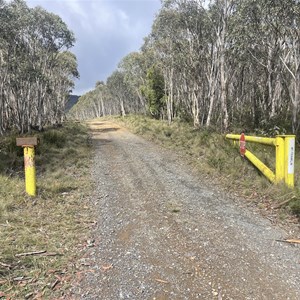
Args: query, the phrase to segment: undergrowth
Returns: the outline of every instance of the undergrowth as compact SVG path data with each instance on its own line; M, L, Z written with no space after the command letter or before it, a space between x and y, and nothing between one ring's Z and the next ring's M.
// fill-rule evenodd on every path
M300 159L298 153L300 149L296 148L295 175L295 179L296 185L294 190L291 190L282 185L273 185L248 161L240 156L238 146L231 141L225 139L225 135L220 134L211 129L195 129L190 125L184 122L175 121L170 125L166 122L152 119L142 116L129 116L125 118L115 118L115 120L130 128L134 132L174 150L183 157L195 168L205 175L217 185L221 184L228 192L238 196L244 197L264 210L280 205L281 210L279 214L284 216L293 215L300 219L300 184L299 179L300 171L299 167ZM247 143L247 148L252 152L271 169L275 171L275 147L252 143Z
M40 143L36 149L37 188L38 194L34 199L26 195L24 189L23 153L22 148L16 146L16 134L0 138L0 277L0 298L11 299L57 299L63 295L76 274L76 261L78 257L78 248L82 247L89 231L89 210L85 203L88 193L91 189L90 179L88 173L91 149L86 129L82 125L70 123L59 129L50 128L41 133L33 134L39 137ZM40 254L23 255L37 251L46 251Z

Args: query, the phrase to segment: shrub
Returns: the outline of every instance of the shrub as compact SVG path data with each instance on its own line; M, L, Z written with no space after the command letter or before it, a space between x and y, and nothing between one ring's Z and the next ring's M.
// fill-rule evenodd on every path
M297 217L300 217L300 199L296 199L298 200L293 201L290 205L291 210L293 214L297 215Z
M48 130L50 131L46 131L43 135L43 142L48 144L53 145L58 148L62 148L65 145L66 139L65 135L61 132L57 130Z

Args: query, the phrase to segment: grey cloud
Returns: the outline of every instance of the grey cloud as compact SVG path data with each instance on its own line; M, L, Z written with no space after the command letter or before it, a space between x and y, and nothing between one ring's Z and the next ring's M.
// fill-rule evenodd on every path
M76 82L76 86L74 93L81 94L93 88L97 80L105 80L116 68L121 58L128 54L129 52L138 50L142 45L144 37L150 33L153 20L160 7L160 0L111 0L107 1L99 0L89 0L85 1L75 0L62 0L58 1L36 0L28 0L27 2L31 7L39 5L52 12L61 16L75 34L77 41L75 46L72 50L76 55L78 60L80 76L80 80Z

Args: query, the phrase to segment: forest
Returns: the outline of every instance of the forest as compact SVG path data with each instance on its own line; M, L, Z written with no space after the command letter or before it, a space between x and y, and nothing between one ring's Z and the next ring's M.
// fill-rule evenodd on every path
M146 114L158 119L166 120L170 123L174 120L181 120L191 122L195 128L211 127L220 132L225 132L233 128L242 128L246 130L265 129L275 129L282 132L298 133L300 128L299 114L300 96L300 4L298 0L213 0L209 1L193 0L162 0L162 6L153 23L151 33L145 39L140 51L130 53L120 61L118 67L109 77L106 82L98 81L94 89L82 96L72 111L74 118L83 119L116 114Z
M49 125L60 124L65 118L65 105L70 91L74 86L74 79L79 77L76 56L68 50L72 47L75 41L74 35L60 17L39 7L29 8L24 0L18 0L8 1L0 0L0 136L11 129L21 133L29 132L33 129L42 130L44 126Z

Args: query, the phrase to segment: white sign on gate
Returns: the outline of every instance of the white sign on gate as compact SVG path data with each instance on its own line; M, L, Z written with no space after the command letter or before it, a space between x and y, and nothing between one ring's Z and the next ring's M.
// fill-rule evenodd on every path
M294 160L295 156L294 158L295 148L295 139L290 139L289 143L288 156L288 174L294 174Z

